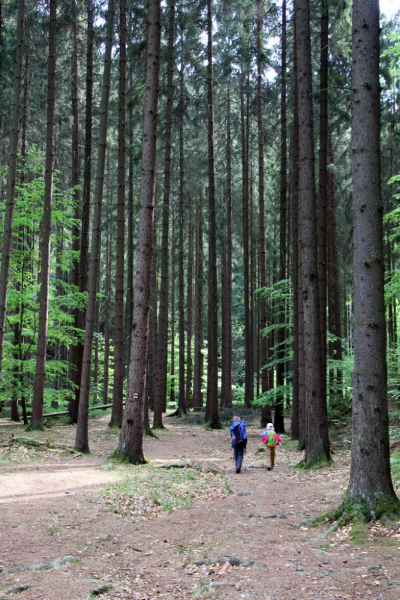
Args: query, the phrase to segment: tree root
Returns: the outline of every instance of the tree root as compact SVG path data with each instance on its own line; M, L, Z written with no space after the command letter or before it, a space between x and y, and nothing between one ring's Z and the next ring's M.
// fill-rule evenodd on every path
M66 555L58 558L51 562L43 562L28 566L16 567L2 572L1 576L18 573L27 572L32 572L44 570L49 570L58 568L63 565L72 562L77 559L70 555Z

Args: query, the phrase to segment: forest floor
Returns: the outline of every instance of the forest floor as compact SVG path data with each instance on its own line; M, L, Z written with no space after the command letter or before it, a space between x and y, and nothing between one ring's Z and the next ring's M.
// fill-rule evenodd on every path
M109 416L104 414L90 420L90 456L74 453L75 428L57 421L44 432L25 432L23 427L0 419L0 598L27 600L83 600L96 597L142 600L227 598L341 600L347 599L400 600L400 523L371 523L367 534L355 541L351 527L332 530L328 523L319 528L311 527L308 520L339 504L349 478L350 441L337 434L332 436L335 463L332 467L308 472L294 468L302 457L287 435L277 453L275 470L267 471L259 437L258 417L255 412L247 427L249 440L242 473L235 474L228 430L212 431L201 427L199 415L190 415L182 419L165 417L166 429L145 440L145 453L152 466L140 467L119 464L108 460L118 442L118 431L107 428ZM40 444L32 447L29 440L34 440Z

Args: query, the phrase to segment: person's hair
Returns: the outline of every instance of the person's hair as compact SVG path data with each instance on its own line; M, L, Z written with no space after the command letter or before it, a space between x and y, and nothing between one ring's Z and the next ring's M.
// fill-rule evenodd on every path
M233 418L233 422L240 422L240 420L241 420L239 416L234 416Z

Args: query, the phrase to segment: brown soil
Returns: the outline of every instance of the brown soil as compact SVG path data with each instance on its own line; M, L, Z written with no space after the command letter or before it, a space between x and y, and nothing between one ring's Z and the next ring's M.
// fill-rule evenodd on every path
M150 461L168 461L189 457L218 466L226 476L233 494L193 503L191 507L149 518L126 518L109 510L102 500L101 492L108 483L126 479L133 467L106 464L108 457L117 446L118 432L107 428L108 415L91 420L91 456L70 453L62 447L72 447L75 437L74 426L56 425L43 433L25 433L22 427L0 421L0 598L18 597L22 600L82 600L90 597L133 599L137 600L207 598L242 598L292 600L304 598L316 600L363 599L400 600L400 531L398 526L389 531L378 524L372 524L369 537L363 545L354 544L348 530L328 531L328 525L318 529L307 526L307 520L339 504L348 480L349 444L337 443L334 467L309 472L293 469L303 456L287 438L277 452L276 468L269 473L265 467L265 455L255 453L261 446L256 425L248 427L249 443L242 474L234 473L228 431L208 431L198 425L183 424L177 419L165 418L166 430L158 433L159 439L145 439L145 453ZM9 442L12 435L52 442L55 447L40 451Z

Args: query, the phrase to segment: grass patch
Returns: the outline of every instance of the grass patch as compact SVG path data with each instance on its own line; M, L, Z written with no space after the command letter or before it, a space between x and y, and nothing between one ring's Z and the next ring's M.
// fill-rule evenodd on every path
M349 529L349 536L352 541L359 546L363 545L369 541L369 532L367 528L366 523L361 521L362 520L358 520L353 523Z
M311 470L316 470L323 469L327 467L331 467L334 463L332 460L328 461L326 455L322 454L319 458L312 459L308 459L306 463L304 459L303 459L294 467L298 469Z
M45 432L46 430L46 426L44 425L37 425L31 426L33 425L28 425L27 427L26 425L25 431L30 432L38 431L41 432Z
M203 472L187 467L179 469L156 469L148 465L144 467L135 467L124 482L111 484L106 487L102 497L102 501L110 511L134 519L146 519L165 512L169 513L181 508L186 508L199 501L224 498L231 492L224 476L218 473Z
M109 584L104 584L104 585L98 588L93 590L88 594L87 599L88 600L90 600L100 596L104 594L106 594L112 590L112 586Z

